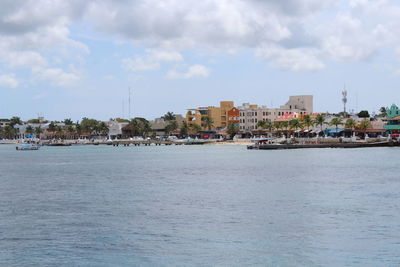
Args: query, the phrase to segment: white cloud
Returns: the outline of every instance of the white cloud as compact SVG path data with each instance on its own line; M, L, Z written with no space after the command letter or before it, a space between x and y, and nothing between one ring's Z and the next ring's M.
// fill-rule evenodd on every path
M317 71L323 69L325 66L323 62L319 59L319 55L318 50L312 49L287 49L277 46L270 46L268 47L264 47L257 50L257 55L270 61L275 65L280 68L287 69L293 71Z
M4 75L0 75L0 86L3 87L15 88L18 87L19 83L14 74L2 74Z
M160 69L162 63L167 62L167 63L174 62L178 62L183 61L183 57L180 53L173 51L168 51L151 49L146 51L146 55L142 56L136 56L133 58L126 58L122 60L123 67L127 70L134 71L145 71L156 70Z
M174 69L167 72L166 77L166 78L171 79L181 79L200 78L204 78L209 76L210 72L210 71L207 67L202 65L197 64L191 66L184 72L178 72L178 71Z
M37 77L38 77L43 80L49 80L53 85L62 86L69 86L75 84L80 78L78 74L77 73L69 72L65 72L63 69L59 68L35 68L33 71Z
M88 46L72 37L70 32L75 22L83 24L114 37L117 41L124 40L147 48L144 53L122 61L124 68L133 71L158 70L165 64L184 62L181 52L197 50L230 53L236 53L242 49L250 49L262 58L279 67L294 71L313 71L323 68L326 62L332 59L343 62L366 60L389 46L399 46L400 37L400 5L388 0L353 0L340 2L332 0L246 0L184 0L126 0L122 1L104 0L99 1L27 0L4 0L0 12L0 62L13 68L32 68L39 65L44 69L62 69L64 64L82 65L82 57L91 51ZM54 58L58 60L55 65Z
M156 70L160 68L160 64L157 62L150 61L146 59L140 57L136 57L134 58L126 58L122 60L122 63L124 67L126 70L135 71L141 71Z

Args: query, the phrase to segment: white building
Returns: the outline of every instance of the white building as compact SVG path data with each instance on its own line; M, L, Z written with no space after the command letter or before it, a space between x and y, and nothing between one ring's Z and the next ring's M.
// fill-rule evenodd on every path
M250 133L253 131L257 130L257 122L261 120L268 120L273 122L278 118L286 114L290 114L297 113L301 115L305 114L309 114L313 113L313 95L299 95L297 96L290 96L288 102L284 105L280 106L280 108L269 108L265 106L252 105L248 103L244 103L243 105L239 107L240 112L239 121L239 128L242 133Z

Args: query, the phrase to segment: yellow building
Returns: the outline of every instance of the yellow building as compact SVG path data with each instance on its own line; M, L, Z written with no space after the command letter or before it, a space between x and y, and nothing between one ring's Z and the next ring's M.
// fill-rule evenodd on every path
M210 106L208 107L201 107L194 109L189 109L186 115L186 121L190 127L194 124L202 126L202 121L204 117L210 117L213 122L213 128L225 128L228 124L228 118L227 111L234 107L234 101L221 101L219 107Z

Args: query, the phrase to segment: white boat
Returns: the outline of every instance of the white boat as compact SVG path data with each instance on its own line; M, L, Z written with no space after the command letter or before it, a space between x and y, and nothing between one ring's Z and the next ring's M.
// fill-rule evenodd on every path
M23 143L21 143L16 146L16 150L39 150L40 144L36 141L28 140L24 140Z

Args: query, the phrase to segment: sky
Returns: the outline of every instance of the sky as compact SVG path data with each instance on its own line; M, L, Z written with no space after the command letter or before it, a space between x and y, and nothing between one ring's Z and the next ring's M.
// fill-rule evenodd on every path
M345 87L348 92L348 109L357 111L365 109L377 113L379 108L400 102L400 2L385 0L284 0L117 0L1 0L0 17L0 118L19 116L26 120L41 116L55 120L88 117L104 120L117 117L144 117L150 119L162 116L168 111L184 115L187 109L202 106L217 106L221 100L233 100L237 106L248 103L278 107L284 104L290 95L314 94L314 111L319 112L338 112L342 111L341 92ZM128 104L129 89L131 93L130 114Z

